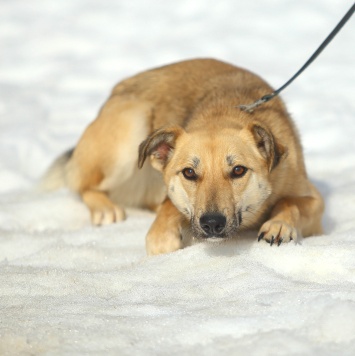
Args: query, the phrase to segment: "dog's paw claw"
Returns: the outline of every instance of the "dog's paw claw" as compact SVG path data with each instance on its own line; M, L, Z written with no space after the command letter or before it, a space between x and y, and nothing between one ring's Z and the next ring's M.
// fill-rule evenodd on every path
M274 244L275 238L273 235L270 242L270 246L272 246Z
M261 232L258 237L258 241L259 243L261 239L263 239L265 233L263 232Z

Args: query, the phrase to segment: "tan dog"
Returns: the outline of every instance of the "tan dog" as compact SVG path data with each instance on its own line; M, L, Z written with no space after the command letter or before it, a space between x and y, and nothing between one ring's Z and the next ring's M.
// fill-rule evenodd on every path
M300 141L293 124L281 100L277 98L250 113L243 112L235 106L249 103L273 90L259 77L243 69L213 59L198 59L181 62L141 73L119 83L93 123L87 128L75 149L66 153L54 163L45 180L47 187L58 186L63 179L68 187L79 193L90 210L93 224L98 225L116 222L125 218L123 207L128 206L157 209L157 216L146 238L147 254L156 254L174 251L184 246L190 238L219 239L236 236L241 231L247 229L259 229L259 239L278 244L297 238L298 234L308 236L322 233L321 220L323 209L323 199L307 178Z

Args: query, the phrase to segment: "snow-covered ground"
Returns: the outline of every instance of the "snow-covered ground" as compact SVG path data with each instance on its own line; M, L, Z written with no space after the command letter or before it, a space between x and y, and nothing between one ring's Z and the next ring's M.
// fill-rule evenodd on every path
M309 175L324 195L326 202L324 221L325 235L275 247L256 241L255 235L246 235L238 240L221 245L200 244L172 254L149 258L145 256L144 237L155 215L146 211L130 210L127 221L114 226L95 228L90 225L88 212L79 199L64 189L47 195L31 190L54 158L64 150L74 145L85 127L93 118L112 87L118 80L148 68L187 58L200 57L215 57L249 68L265 78L277 88L302 65L352 4L352 0L258 0L248 1L222 0L216 1L70 0L0 0L0 354L33 355L113 354L124 355L355 355L355 111L354 92L355 74L354 17L320 57L283 95L302 136Z

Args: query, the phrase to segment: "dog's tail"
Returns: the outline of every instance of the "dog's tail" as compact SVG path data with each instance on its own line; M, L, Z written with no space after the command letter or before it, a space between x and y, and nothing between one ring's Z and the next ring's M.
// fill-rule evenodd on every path
M52 164L44 175L39 184L39 189L43 191L51 191L59 189L66 186L66 167L68 162L72 156L74 149L70 149L58 157Z

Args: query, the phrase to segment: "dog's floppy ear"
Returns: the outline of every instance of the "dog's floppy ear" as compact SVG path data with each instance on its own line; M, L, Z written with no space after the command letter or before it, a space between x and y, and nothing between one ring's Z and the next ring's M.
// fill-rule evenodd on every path
M148 156L151 156L151 162L153 167L160 171L164 168L171 157L175 147L176 138L183 132L182 128L178 126L171 126L173 127L162 128L155 131L144 141L140 144L139 148L139 152L138 167L142 168L145 161Z
M267 129L263 127L258 124L252 124L251 127L251 131L254 137L257 147L261 154L266 160L269 168L269 172L275 168L279 164L280 160L285 156L286 150L282 145L277 143L274 138L272 134Z

